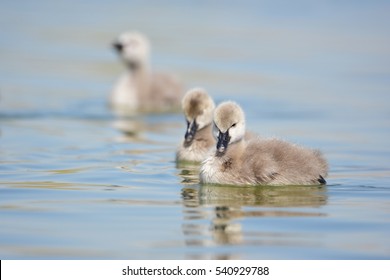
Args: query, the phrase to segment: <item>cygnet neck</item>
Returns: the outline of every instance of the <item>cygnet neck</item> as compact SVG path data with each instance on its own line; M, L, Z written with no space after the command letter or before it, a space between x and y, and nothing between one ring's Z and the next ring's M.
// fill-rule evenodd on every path
M151 72L148 63L127 63L128 71L131 76L135 86L136 87L139 94L139 97L142 104L142 100L144 97L147 101L148 99L148 95L150 94L151 82Z
M241 154L245 148L246 146L246 142L244 138L241 139L235 142L229 144L226 150L223 154L220 154L217 150L216 155L218 157L225 157L225 156L229 157L233 156L238 153Z

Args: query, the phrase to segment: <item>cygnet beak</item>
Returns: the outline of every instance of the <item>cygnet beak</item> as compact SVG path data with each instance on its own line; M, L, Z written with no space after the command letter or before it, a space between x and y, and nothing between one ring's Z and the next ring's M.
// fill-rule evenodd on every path
M229 131L227 131L224 133L223 134L220 130L219 132L217 142L217 147L216 145L217 150L217 154L219 155L223 155L226 151L231 137L229 135Z
M187 122L187 130L185 134L185 142L188 144L190 144L193 140L197 131L198 127L198 123L197 125L196 120L192 121L194 122Z
M114 49L120 53L122 51L123 47L123 46L122 44L118 42L114 42L112 45Z

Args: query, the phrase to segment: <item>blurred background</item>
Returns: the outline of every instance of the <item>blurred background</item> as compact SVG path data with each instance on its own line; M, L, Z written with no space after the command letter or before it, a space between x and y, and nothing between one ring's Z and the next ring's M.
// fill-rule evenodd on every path
M3 1L0 5L0 158L0 258L348 258L390 258L390 246L387 238L390 231L390 145L390 22L388 1L147 1L45 1ZM330 164L329 185L324 189L265 190L226 188L212 189L199 187L196 168L176 167L174 153L184 134L184 117L180 114L148 115L118 122L107 106L107 99L114 82L125 69L110 46L119 33L136 29L149 37L152 45L152 69L175 73L187 88L202 85L217 102L227 99L236 100L246 110L248 129L266 136L276 136L323 151Z

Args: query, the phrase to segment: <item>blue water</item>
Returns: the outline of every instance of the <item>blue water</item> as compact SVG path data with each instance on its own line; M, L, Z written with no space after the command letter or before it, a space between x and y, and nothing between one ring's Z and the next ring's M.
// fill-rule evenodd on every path
M317 1L227 1L223 6L217 1L149 1L40 1L2 1L0 14L0 259L389 259L390 255L390 109L390 20L388 16L390 4L385 1L332 1L321 3ZM245 109L248 129L265 136L277 137L322 150L330 165L328 185L320 187L212 187L199 185L196 166L175 166L175 149L184 136L185 123L182 114L145 115L125 120L116 119L105 104L114 81L124 71L109 44L121 31L139 29L150 37L153 49L152 63L154 68L176 73L187 87L204 86L217 102L227 99L236 100Z

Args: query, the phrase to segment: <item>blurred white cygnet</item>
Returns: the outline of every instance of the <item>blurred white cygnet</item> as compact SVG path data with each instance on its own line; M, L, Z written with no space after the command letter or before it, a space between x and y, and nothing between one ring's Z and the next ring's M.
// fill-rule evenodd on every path
M178 111L180 108L180 104L182 96L182 88L176 77L165 73L156 73L151 70L150 63L150 44L147 38L143 35L137 32L129 32L121 34L114 42L113 46L126 66L126 72L118 79L113 88L110 96L109 103L116 113L123 115L131 115L137 112L153 113Z

